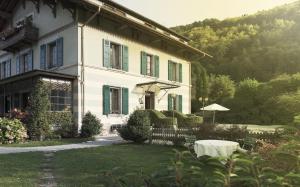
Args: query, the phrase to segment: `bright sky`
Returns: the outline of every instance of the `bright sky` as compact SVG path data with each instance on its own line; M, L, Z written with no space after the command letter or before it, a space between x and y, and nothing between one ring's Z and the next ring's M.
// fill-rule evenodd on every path
M161 24L168 27L188 24L193 22L202 20L206 18L215 18L222 19L239 16L246 14L251 14L256 12L260 10L265 10L281 5L288 3L294 2L297 0L113 0Z

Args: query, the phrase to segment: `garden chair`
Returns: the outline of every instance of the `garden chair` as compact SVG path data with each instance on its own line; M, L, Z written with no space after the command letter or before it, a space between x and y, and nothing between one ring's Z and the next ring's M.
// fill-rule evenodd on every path
M256 143L256 139L252 137L245 137L243 141L243 144L242 149L246 149L252 151L253 151L253 150L255 147Z
M196 136L192 135L188 135L190 136L185 136L185 144L188 149L189 149L192 153L194 149L194 145L196 140Z

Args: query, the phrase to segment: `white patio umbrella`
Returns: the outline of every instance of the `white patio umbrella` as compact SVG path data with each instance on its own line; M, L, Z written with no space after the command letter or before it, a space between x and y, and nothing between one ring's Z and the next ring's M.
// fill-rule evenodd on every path
M215 122L215 115L216 111L228 111L231 110L215 103L210 105L209 105L200 109L200 110L209 111L213 111L213 125Z

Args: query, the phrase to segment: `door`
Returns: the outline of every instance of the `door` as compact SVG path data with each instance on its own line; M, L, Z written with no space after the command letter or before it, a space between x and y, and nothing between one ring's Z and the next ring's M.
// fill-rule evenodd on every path
M155 109L155 94L152 92L146 92L145 97L145 109Z

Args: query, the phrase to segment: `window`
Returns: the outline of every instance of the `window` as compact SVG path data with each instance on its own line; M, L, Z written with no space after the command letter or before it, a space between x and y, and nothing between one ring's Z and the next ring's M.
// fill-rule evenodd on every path
M115 88L111 87L110 90L110 104L111 102L110 109L110 113L113 114L120 114L121 112L121 89L119 88Z
M49 95L50 99L50 103L51 111L69 111L71 110L72 102L72 94L71 83L70 81L66 81L51 79L43 79L43 80L46 84L46 85L50 87L50 93Z
M2 62L0 65L0 75L1 79L3 79L11 76L11 60L9 60Z
M24 54L20 56L20 73L23 73L28 71L28 54Z
M111 68L118 69L122 69L121 64L121 46L117 44L113 43L110 43L110 60Z
M154 67L153 56L148 54L147 55L147 75L150 76L154 76L155 75L154 72Z
M55 67L56 67L57 63L57 49L56 42L51 42L53 43L48 44L48 59L47 63L48 61L47 65L48 69Z
M168 96L168 110L171 110L169 111L173 110L177 111L182 112L182 95L170 94Z
M169 61L169 80L172 81L182 82L182 64L171 61Z

